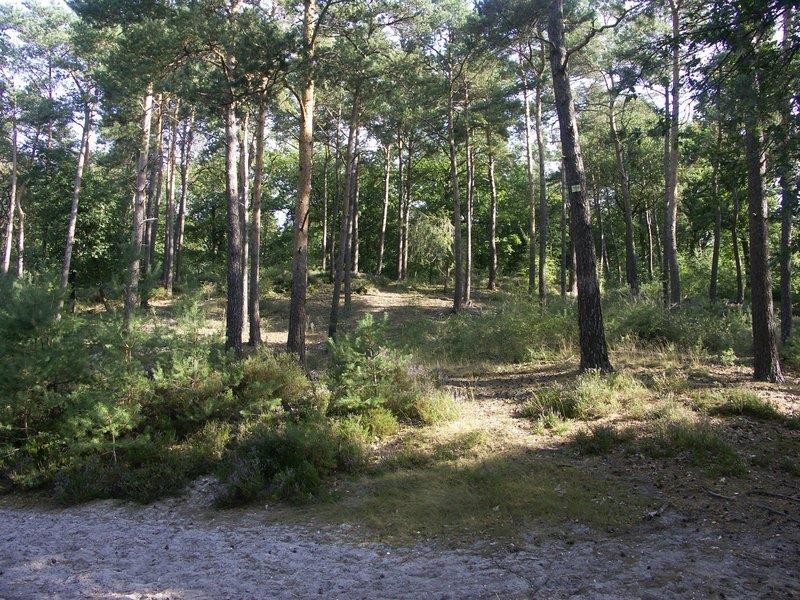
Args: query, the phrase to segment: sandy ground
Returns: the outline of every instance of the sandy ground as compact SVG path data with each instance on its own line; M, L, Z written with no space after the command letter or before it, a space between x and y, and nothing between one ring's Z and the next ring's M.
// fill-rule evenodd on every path
M726 534L695 524L675 513L668 513L618 537L576 526L560 535L530 535L517 544L490 541L458 548L427 542L401 548L366 541L348 525L319 529L301 525L274 524L268 518L268 509L216 513L203 509L191 495L142 507L107 500L69 509L46 509L4 501L0 506L0 599L70 598L111 599L390 598L800 598L800 546L795 533Z

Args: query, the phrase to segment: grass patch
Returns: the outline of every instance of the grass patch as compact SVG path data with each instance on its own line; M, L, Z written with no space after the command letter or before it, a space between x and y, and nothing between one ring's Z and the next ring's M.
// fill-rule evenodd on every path
M668 420L658 423L655 432L641 440L641 447L644 452L652 457L659 458L675 457L683 453L687 454L691 464L701 468L710 476L743 476L748 473L745 463L734 449L722 439L717 428L704 421L697 422L682 419L680 420Z
M482 536L512 536L533 526L551 525L574 521L600 526L617 526L632 522L641 512L644 502L636 493L617 482L599 478L579 469L528 458L523 454L511 454L468 463L442 463L423 470L398 470L358 482L358 489L345 500L317 508L321 517L332 522L350 521L362 524L382 538L401 542L443 535L473 539Z
M618 446L630 440L631 436L626 432L620 431L613 427L608 425L597 425L590 428L578 430L575 440L575 444L580 454L587 455L600 455L608 453Z

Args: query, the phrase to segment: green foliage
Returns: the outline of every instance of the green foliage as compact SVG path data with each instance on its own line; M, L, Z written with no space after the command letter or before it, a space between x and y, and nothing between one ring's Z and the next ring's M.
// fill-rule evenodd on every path
M225 487L222 493L217 499L218 506L231 507L251 502L264 494L293 502L304 502L324 494L324 478L334 472L355 472L364 465L366 434L354 420L347 420L334 423L320 419L298 423L287 421L276 427L266 427L258 429L236 444L222 464L221 477Z
M422 377L423 373L412 364L409 356L380 345L384 337L385 321L376 323L370 314L359 322L354 332L338 341L330 341L331 365L329 377L331 391L330 412L337 415L360 414L385 407L399 419L404 421L429 423L455 417L453 398L432 388L429 382Z

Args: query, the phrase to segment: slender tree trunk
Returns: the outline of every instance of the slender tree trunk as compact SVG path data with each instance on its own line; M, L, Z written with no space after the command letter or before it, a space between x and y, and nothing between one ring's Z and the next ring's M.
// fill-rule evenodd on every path
M302 93L300 113L299 164L298 195L294 218L293 259L293 274L287 345L288 351L297 354L301 363L305 366L306 312L306 303L308 276L308 248L309 210L312 182L313 160L313 117L315 101L315 84L313 70L314 54L314 36L317 4L316 0L303 0L304 12L303 24L304 56L308 71Z
M738 222L740 207L740 198L738 190L733 192L734 201L734 205L731 217L731 228L732 246L736 275L736 296L735 300L737 304L742 304L744 300L744 293L743 274L741 257L739 247L739 241Z
M391 149L392 145L389 143L384 146L385 161L384 164L384 196L382 218L379 239L379 248L378 265L376 275L379 276L382 274L384 263L385 242L388 217L388 213L390 194L391 158Z
M260 298L260 265L261 243L261 212L262 184L264 169L265 135L266 121L266 107L263 101L259 105L255 126L255 157L251 221L249 241L250 247L250 259L248 285L249 290L247 307L249 328L249 346L256 347L261 344Z
M328 205L329 203L328 172L330 157L330 149L326 144L325 149L325 155L323 163L322 184L322 207L323 211L322 228L322 241L321 245L322 251L322 259L321 268L322 272L326 272L328 267L327 258L327 253L329 233L329 216Z
M607 282L610 276L610 266L608 256L607 246L603 218L603 212L600 203L600 191L599 186L595 181L594 188L594 197L595 213L596 211L600 238L600 251L603 276L604 281Z
M409 240L411 206L412 200L412 190L413 178L412 174L413 160L413 141L410 134L407 147L407 152L405 186L406 187L405 200L403 230L403 278L408 279L408 265L410 241Z
M328 238L327 254L331 280L334 278L336 266L335 255L335 232L339 217L340 207L342 203L341 183L340 176L341 148L339 132L341 121L341 104L338 110L336 125L334 155L335 153L334 166L334 196L332 211L331 226L331 231Z
M466 232L464 270L464 284L463 303L468 306L471 304L472 276L473 267L472 262L472 243L474 200L474 157L469 132L467 127L466 146L467 190L466 199Z
M722 131L720 123L718 119L717 124L717 132L715 154L712 166L712 195L715 211L715 216L711 270L709 288L709 299L712 303L717 301L718 297L718 278L722 225L722 213L719 190L719 169Z
M455 138L454 118L455 112L454 92L455 84L453 70L452 57L449 57L448 72L448 92L447 125L450 166L450 179L453 205L454 247L454 278L453 309L455 313L461 310L463 291L463 273L461 239L461 210L460 191L458 177L457 150Z
M157 111L157 118L155 128L155 144L149 166L149 180L143 237L144 257L144 268L145 278L141 285L141 307L146 309L149 305L149 295L151 274L155 257L155 250L159 213L159 208L163 178L163 122L165 98L160 93L156 100L153 111Z
M141 259L143 248L143 231L148 163L153 105L153 86L150 84L144 97L142 108L141 135L134 196L133 200L132 231L130 255L124 298L124 318L123 325L125 333L129 333L139 285Z
M249 244L250 180L250 142L249 138L250 122L250 114L249 109L245 109L240 125L240 133L239 140L240 146L238 171L239 181L239 202L242 250L242 302L243 312L242 335L249 331L248 319L249 315L247 308L249 304L249 285L245 283L249 276Z
M401 282L404 278L403 266L404 246L404 224L405 220L404 211L404 188L403 177L404 173L403 150L403 145L400 131L398 130L398 202L398 242L397 273L397 280Z
M357 226L358 214L359 174L360 152L356 150L351 178L352 176L351 192L352 198L349 204L350 208L349 223L350 221L350 232L345 257L344 289L345 295L344 311L346 315L350 315L352 311L352 278L353 274L356 270L357 263L355 259L358 251L358 230ZM358 149L358 137L355 144Z
M22 201L23 191L25 188L25 184L17 188L16 208L16 214L18 222L17 251L16 259L17 257L16 273L17 277L21 277L24 273L25 236L25 219L26 215L22 207Z
M225 117L226 179L227 208L226 213L227 243L227 299L225 348L231 350L238 356L242 350L242 331L244 316L243 298L242 241L242 231L238 172L239 162L239 152L238 127L235 102L231 101L226 108Z
M58 304L57 317L60 319L64 304L64 300L69 282L77 219L80 194L84 170L88 162L90 137L93 117L95 107L93 101L88 101L84 107L84 118L80 148L78 154L76 172L73 187L72 200L67 228L64 253L59 283L60 293Z
M643 213L645 229L647 240L647 266L648 280L652 281L654 274L654 241L653 228L652 213L650 208L646 208Z
M496 284L498 263L497 248L497 216L498 202L495 175L495 161L492 149L492 142L490 134L487 131L488 171L488 175L491 197L490 228L490 262L488 286L488 290L496 290Z
M672 28L672 68L671 113L669 123L669 163L666 196L665 249L666 260L669 273L669 298L672 305L680 304L681 299L680 277L677 256L677 217L678 195L678 175L680 156L679 151L680 83L680 18L681 0L669 0Z
M532 295L536 289L536 190L534 182L534 176L531 128L531 114L529 96L529 85L527 76L523 70L522 75L525 137L526 170L529 198L529 210L528 229L529 237L528 260L528 291ZM541 123L537 122L537 143L539 134L538 129ZM541 82L537 82L537 87L541 87ZM537 106L536 110L541 110L541 106ZM538 89L535 94L539 95Z
M360 193L360 179L359 175L360 159L360 154L356 155L356 164L354 188L354 192L352 226L352 271L356 274L360 273L360 242L359 219L360 205L359 207Z
M181 150L181 163L180 168L181 188L175 234L175 280L179 282L183 275L182 271L183 261L185 225L187 209L188 181L188 176L194 132L194 120L195 116L194 109L192 109L188 118L184 123Z
M351 227L350 219L352 212L352 193L353 177L360 107L360 91L358 87L354 95L349 124L348 140L345 158L344 189L342 194L339 250L336 256L336 264L334 273L333 290L328 334L329 338L336 339L338 331L338 318L341 290L345 275L345 269L350 270L348 252Z
M539 81L536 87L534 97L534 118L537 148L539 187L539 267L538 287L540 304L545 303L546 293L546 270L548 227L549 222L546 182L546 153L542 117L542 98L543 76L546 61L544 44L541 48L541 69L538 75Z
M617 128L615 110L615 97L612 93L609 105L609 125L614 146L618 173L622 193L623 205L623 213L625 225L626 259L626 280L633 296L639 294L639 284L637 270L637 263L634 234L634 228L631 201L629 175L625 163L624 151Z
M167 178L164 249L163 284L168 296L172 296L174 281L175 219L175 204L176 188L175 181L177 154L178 119L180 106L179 100L175 100L171 117L170 132L170 142L167 166Z
M576 274L578 289L578 316L581 357L581 370L598 369L605 371L611 370L606 342L597 274L590 214L587 199L585 174L580 147L579 136L572 93L567 67L568 56L564 38L563 0L552 0L548 22L548 32L551 45L550 57L562 148L571 210L571 233L576 255Z
M2 270L4 274L8 274L10 270L11 255L13 243L14 217L17 197L18 169L18 130L16 113L17 109L15 98L12 95L12 120L11 143L11 168L9 198L7 208L7 218L4 241L4 248Z

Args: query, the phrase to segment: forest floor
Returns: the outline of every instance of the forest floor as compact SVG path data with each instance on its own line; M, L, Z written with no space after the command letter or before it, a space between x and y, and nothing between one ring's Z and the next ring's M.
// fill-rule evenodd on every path
M0 598L459 598L703 598L800 597L800 432L780 420L754 420L745 416L717 417L714 423L728 444L747 460L747 475L719 476L697 465L686 452L662 459L640 451L638 446L622 443L598 454L580 452L577 442L585 424L567 423L544 429L519 414L522 406L538 390L569 383L577 377L574 360L511 365L437 361L427 365L460 402L460 416L452 422L421 428L407 428L375 449L375 467L364 476L334 481L331 500L298 508L274 504L222 511L210 508L217 483L209 477L196 482L185 495L144 506L105 500L64 509L30 498L0 497ZM646 382L683 373L676 396L708 388L744 388L755 392L789 418L800 413L800 385L794 376L783 387L750 383L746 364L723 365L629 346L613 354L616 369ZM355 314L385 313L396 332L420 317L446 319L450 298L433 292L368 289L354 298ZM326 319L327 293L319 292L310 299L312 365L321 359ZM285 340L287 300L277 297L268 303L269 342L279 346ZM648 426L640 417L614 413L599 422L632 431ZM221 310L217 301L208 301L209 331L221 327ZM483 310L481 297L470 310ZM660 403L657 395L642 402Z

